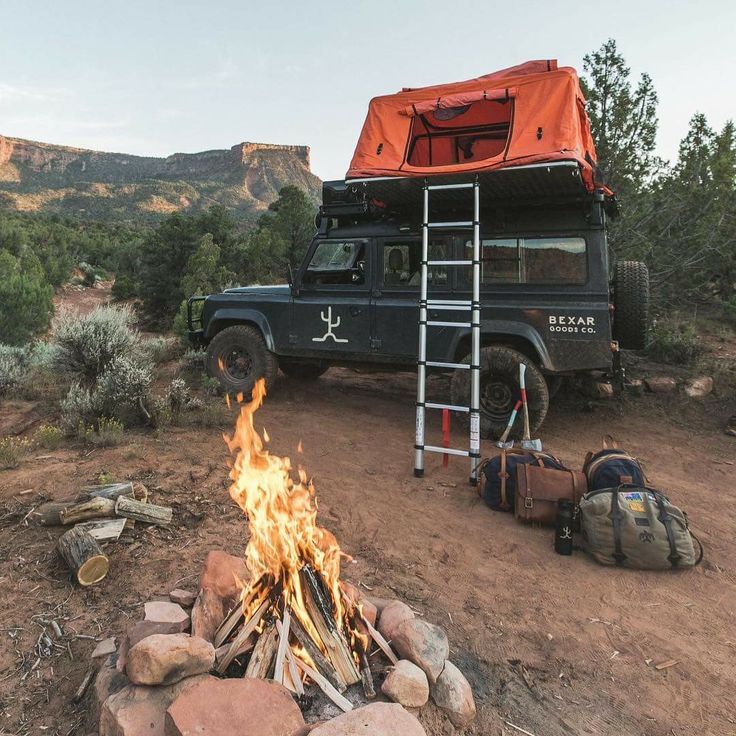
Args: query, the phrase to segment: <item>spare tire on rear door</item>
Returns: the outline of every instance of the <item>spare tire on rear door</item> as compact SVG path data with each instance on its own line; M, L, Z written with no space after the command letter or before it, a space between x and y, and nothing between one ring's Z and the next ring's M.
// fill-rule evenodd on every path
M522 362L527 366L525 380L527 390L530 431L533 435L545 419L549 404L549 392L544 376L531 359L514 349L501 346L491 346L480 349L480 415L481 437L495 439L502 435L516 401L520 398L519 367ZM451 382L451 396L453 405L468 406L470 401L471 370L455 369ZM523 427L523 416L521 410L509 437L521 439ZM470 363L470 355L461 362ZM469 414L462 414L466 422Z
M647 266L643 262L629 261L620 261L616 263L612 285L614 311L613 316L613 337L623 349L640 350L646 348L649 316L649 275Z

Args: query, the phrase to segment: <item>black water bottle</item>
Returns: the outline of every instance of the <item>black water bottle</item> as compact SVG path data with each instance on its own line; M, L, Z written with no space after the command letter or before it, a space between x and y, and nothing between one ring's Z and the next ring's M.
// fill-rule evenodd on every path
M573 513L574 507L573 502L568 499L559 499L557 503L557 507L554 548L557 553L563 555L571 555L573 550Z

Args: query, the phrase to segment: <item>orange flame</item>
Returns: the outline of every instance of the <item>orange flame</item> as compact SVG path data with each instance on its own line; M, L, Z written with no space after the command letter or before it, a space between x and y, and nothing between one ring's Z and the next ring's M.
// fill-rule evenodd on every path
M254 427L253 415L261 407L266 393L265 383L261 378L255 385L250 403L241 404L233 435L223 435L233 459L230 475L230 494L248 516L250 536L246 549L246 563L253 579L242 595L244 613L247 620L272 589L279 588L284 601L310 633L316 633L305 605L299 572L306 563L322 576L335 608L335 621L347 630L351 629L339 582L341 550L334 535L317 524L317 505L314 486L302 468L298 469L298 480L293 479L290 458L272 454L263 447L268 438L264 429L263 438Z

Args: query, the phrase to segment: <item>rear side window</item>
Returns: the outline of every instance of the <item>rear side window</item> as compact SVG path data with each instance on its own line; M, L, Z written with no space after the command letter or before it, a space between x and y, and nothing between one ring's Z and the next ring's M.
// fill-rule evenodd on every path
M578 285L585 284L587 280L587 252L585 239L580 237L547 237L543 238L490 238L481 240L481 284L561 284ZM464 258L472 259L472 240L466 240ZM472 282L470 268L465 268L463 277L468 285Z
M402 241L385 243L382 250L383 260L383 287L419 288L421 275L421 242L417 240L413 242ZM449 260L447 240L442 239L434 239L429 242L428 255L429 260ZM448 282L448 271L446 266L428 266L428 285L433 286L445 286Z

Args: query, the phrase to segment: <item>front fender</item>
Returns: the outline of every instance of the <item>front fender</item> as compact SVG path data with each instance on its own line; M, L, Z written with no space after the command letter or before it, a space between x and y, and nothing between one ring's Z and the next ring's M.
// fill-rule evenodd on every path
M207 323L204 334L206 340L210 340L220 330L227 326L250 323L255 325L261 332L267 347L271 352L275 352L275 345L270 325L263 313L255 309L233 308L221 308L216 310Z

